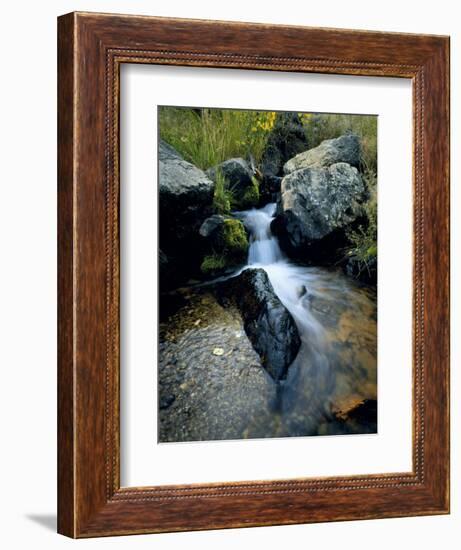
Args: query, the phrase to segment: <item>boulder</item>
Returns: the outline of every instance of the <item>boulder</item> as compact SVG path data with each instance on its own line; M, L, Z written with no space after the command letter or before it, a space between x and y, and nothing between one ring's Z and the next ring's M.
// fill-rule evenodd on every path
M211 204L213 196L214 184L203 171L183 159L175 149L160 139L159 148L159 182L160 204L162 208L168 210L178 218L186 211L195 210Z
M203 221L211 214L214 189L214 183L208 178L204 172L182 158L176 150L160 139L158 152L159 168L159 229L162 252L160 267L160 273L162 284L173 286L200 272L200 265L202 240L198 232Z
M263 153L261 164L261 171L264 177L267 175L278 176L282 175L282 169L285 163L291 158L308 148L308 143L302 122L296 112L281 112L277 114L273 128L268 137L265 149Z
M199 233L206 241L206 255L201 265L202 272L213 275L223 273L230 269L243 264L247 258L249 245L247 235L242 221L233 217L215 214L206 219L200 227Z
M218 165L207 170L207 175L212 181L216 183L219 172L224 177L227 187L231 190L233 198L233 207L237 209L244 209L259 205L259 183L249 164L243 158L233 158L223 162Z
M159 143L158 153L159 161L165 162L171 160L182 159L181 155L169 144L160 138Z
M292 316L279 299L275 293L266 272L262 269L246 269L240 275L229 280L224 286L226 295L233 300L242 315L245 331L254 348L261 358L262 364L271 377L276 381L285 379L289 367L298 353L301 343L297 328Z
M276 202L278 194L280 192L282 177L272 175L267 173L262 175L262 180L260 184L260 204L264 205L271 202Z
M281 246L289 254L309 261L309 253L321 251L327 257L331 252L326 245L329 239L333 239L332 245L336 248L347 230L363 213L362 204L365 193L365 187L357 169L345 163L337 163L327 168L314 167L297 170L283 178L281 186L281 195L275 218L271 225L272 232L279 237Z
M199 230L199 234L203 237L208 238L212 238L214 234L220 230L223 226L226 219L229 219L229 217L224 215L214 214L206 219L202 224Z
M323 141L319 146L301 153L288 160L283 168L284 174L290 174L295 171L300 169L316 167L316 168L327 167L333 164L340 163L345 163L358 168L360 163L361 153L361 149L360 138L355 134L350 133L337 138Z
M243 158L231 158L207 170L207 176L216 183L217 172L221 172L224 177L232 189L243 191L250 185L253 174L249 165Z

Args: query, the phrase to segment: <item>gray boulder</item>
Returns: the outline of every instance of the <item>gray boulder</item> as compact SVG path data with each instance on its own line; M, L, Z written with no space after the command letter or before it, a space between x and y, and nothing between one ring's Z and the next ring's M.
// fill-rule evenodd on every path
M207 170L207 175L212 181L216 182L217 172L220 171L232 189L244 191L251 183L251 179L253 175L251 168L245 160L241 158L231 158Z
M234 203L234 207L238 209L244 209L256 206L259 202L259 184L249 164L243 158L233 158L225 161L216 166L209 169L206 173L211 180L216 183L218 171L226 181L228 188L232 191Z
M365 193L365 187L357 169L345 163L337 163L327 168L306 168L297 170L284 177L281 186L281 195L276 217L271 226L273 232L278 235L282 246L289 253L300 256L315 243L324 244L324 239L342 233L363 214L362 203ZM323 246L324 252L328 255L329 251Z
M225 216L217 214L214 214L205 220L202 224L200 228L199 233L202 237L208 238L221 229L225 222L225 220L230 218L229 216Z
M260 356L264 368L275 381L285 379L289 367L295 358L299 350L301 342L296 325L291 315L281 302L275 293L266 272L262 269L246 269L237 277L228 280L226 292L234 300L243 318L245 331L254 348Z
M214 188L214 184L203 171L183 159L175 149L160 139L159 148L159 183L160 201L162 207L178 209L202 207L204 205L211 204Z
M160 270L162 285L173 286L200 272L200 258L202 243L198 232L203 221L211 212L214 189L214 183L208 178L204 172L182 158L176 150L160 139L159 146L159 218L160 240L162 251Z
M159 146L158 151L159 161L166 162L170 160L182 159L181 155L169 144L163 140L159 139Z
M295 171L300 169L317 167L315 168L326 167L338 163L346 163L355 167L359 167L361 155L361 146L359 137L355 134L350 133L339 137L335 139L325 140L319 146L303 152L293 157L284 165L283 170L285 174L290 174Z
M207 240L211 247L215 252L222 253L232 257L236 260L241 260L246 259L248 250L248 240L244 225L241 219L215 214L205 220L200 227L199 234Z

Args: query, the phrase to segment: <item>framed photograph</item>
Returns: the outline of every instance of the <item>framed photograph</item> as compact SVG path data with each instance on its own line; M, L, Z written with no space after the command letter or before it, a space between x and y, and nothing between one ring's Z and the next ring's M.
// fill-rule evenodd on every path
M449 37L71 12L58 19L58 267L58 531L70 538L407 516L449 514Z

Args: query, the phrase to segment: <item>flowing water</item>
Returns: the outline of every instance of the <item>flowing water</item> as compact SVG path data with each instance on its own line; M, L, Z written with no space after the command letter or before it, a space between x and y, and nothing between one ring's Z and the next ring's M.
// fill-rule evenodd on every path
M363 433L376 432L376 351L376 293L336 270L297 265L286 258L270 228L276 204L269 204L262 208L235 213L243 221L251 237L247 265L233 274L178 290L171 298L171 312L166 315L161 330L159 358L160 421L160 441L186 441ZM261 268L265 270L276 294L294 318L301 340L299 352L290 366L285 380L275 382L261 366L260 358L245 335L241 317L237 307L221 305L210 288L250 268Z
M356 283L338 271L295 265L284 256L275 237L271 232L270 225L275 212L276 204L269 204L262 208L238 213L250 233L250 243L247 268L261 268L265 270L276 294L295 320L301 340L301 348L295 360L289 368L286 380L279 383L276 402L273 407L272 414L276 413L278 425L276 431L281 435L301 435L324 433L374 431L376 427L372 417L359 425L351 421L339 423L336 420L363 401L376 399L376 297L374 292ZM267 418L258 421L268 422Z

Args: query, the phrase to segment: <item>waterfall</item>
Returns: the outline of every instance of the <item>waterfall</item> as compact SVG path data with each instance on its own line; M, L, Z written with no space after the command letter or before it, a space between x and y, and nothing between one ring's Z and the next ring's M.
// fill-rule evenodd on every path
M322 336L322 326L311 313L308 300L310 283L315 276L315 271L309 268L297 266L289 262L282 252L277 239L272 233L270 225L275 215L276 203L270 203L262 208L244 211L239 213L250 235L250 243L248 257L247 268L261 268L265 270L277 296L293 317L297 325L300 336L303 341L311 343L315 337L317 347L321 342Z
M270 224L274 215L276 206L275 203L271 203L260 209L253 209L242 213L245 224L250 233L250 244L248 258L248 265L268 265L273 264L283 259L282 253L277 240L271 233Z

